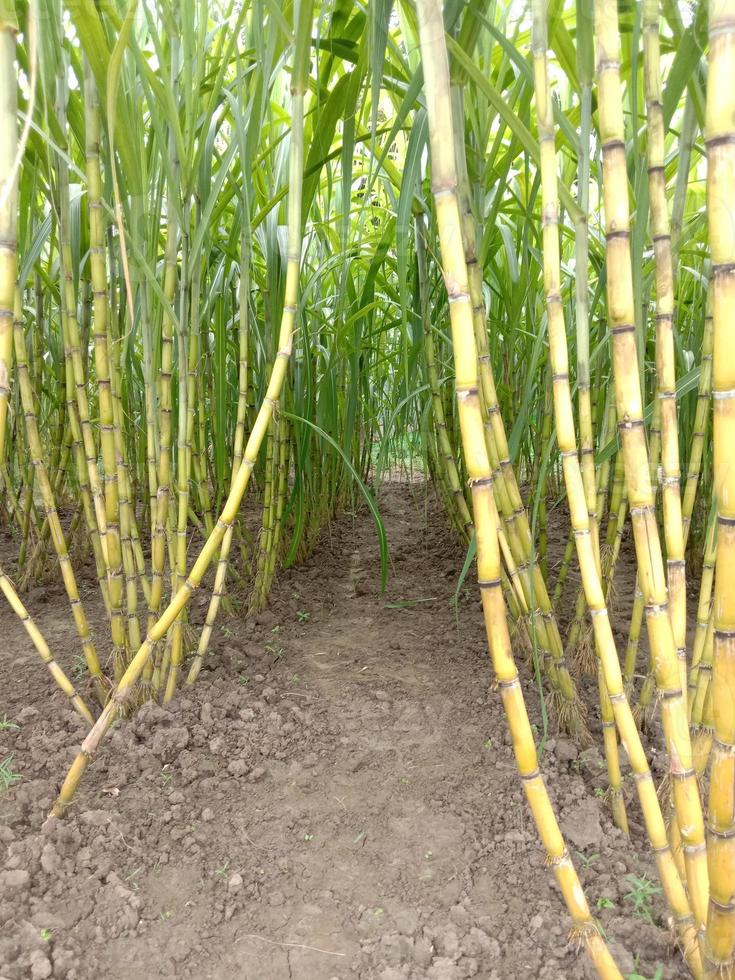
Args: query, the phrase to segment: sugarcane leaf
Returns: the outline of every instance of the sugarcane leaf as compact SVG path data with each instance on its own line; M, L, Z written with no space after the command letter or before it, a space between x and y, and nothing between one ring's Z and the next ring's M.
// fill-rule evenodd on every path
M306 418L287 412L283 412L286 417L309 427L313 430L339 453L347 469L355 481L372 515L378 539L380 555L381 571L381 594L385 591L388 575L388 561L389 557L387 537L382 517L375 501L367 486L363 481L346 453L336 440L317 424Z

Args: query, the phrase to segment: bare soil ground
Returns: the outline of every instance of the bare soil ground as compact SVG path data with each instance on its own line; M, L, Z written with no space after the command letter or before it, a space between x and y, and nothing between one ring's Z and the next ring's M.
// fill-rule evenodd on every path
M197 980L440 980L520 978L551 980L593 976L583 954L569 940L570 923L534 831L515 767L499 696L494 690L475 584L468 581L456 614L449 602L464 558L425 486L388 486L381 498L393 565L386 595L379 595L378 549L369 514L344 515L326 532L308 564L280 575L268 611L253 621L222 618L206 671L167 708L148 705L130 722L117 726L89 770L68 819L46 821L48 809L85 729L57 691L8 606L0 606L0 714L18 726L0 732L0 760L12 755L12 770L22 778L0 796L0 836L5 850L0 880L0 980L174 978ZM585 684L595 742L582 750L550 730L541 763L584 886L624 971L667 978L687 975L670 940L660 897L650 900L651 923L633 915L626 874L656 880L629 779L631 841L612 826L601 792L606 787L593 680ZM70 670L79 651L63 594L55 582L31 590L26 601L63 665ZM524 670L527 703L540 735L543 730L538 691L530 671ZM623 555L619 595L633 593L630 559ZM191 616L200 621L207 596L200 596ZM574 584L564 606L573 607Z

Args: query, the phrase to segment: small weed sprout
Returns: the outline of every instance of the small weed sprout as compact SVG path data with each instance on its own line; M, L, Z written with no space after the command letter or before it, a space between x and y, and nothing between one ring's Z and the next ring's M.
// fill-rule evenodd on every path
M662 889L651 881L646 875L638 876L630 874L624 877L629 886L629 890L624 899L633 905L633 915L652 925L656 924L652 916L651 903L653 898L662 893Z
M12 767L13 755L8 755L0 763L0 793L6 792L10 786L21 780L21 776L13 771Z

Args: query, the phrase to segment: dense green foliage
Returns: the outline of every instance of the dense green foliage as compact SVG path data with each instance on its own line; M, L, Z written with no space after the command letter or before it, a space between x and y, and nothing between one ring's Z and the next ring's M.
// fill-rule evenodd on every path
M336 510L361 497L373 510L386 577L389 551L375 498L386 475L420 473L432 482L461 541L474 558L472 461L462 449L447 288L454 302L438 201L455 187L439 186L429 152L432 105L423 85L428 40L413 2L277 2L273 0L68 0L1 0L0 69L12 92L0 114L0 223L0 518L7 533L0 582L19 616L28 615L18 594L59 562L97 698L104 704L114 675L121 701L109 701L92 733L95 748L116 713L150 696L172 697L185 658L197 651L188 681L197 676L221 602L241 616L264 605L277 570L303 558ZM561 301L590 518L599 532L600 580L608 596L626 523L630 468L619 448L609 309L620 279L609 267L609 233L602 203L605 144L594 54L601 42L590 2L550 0L535 11L533 58L531 11L515 0L448 0L443 9L451 85L453 168L463 223L462 264L469 276L489 460L495 480L504 592L518 648L530 649L556 725L584 738L587 727L575 684L597 664L582 590L568 637L559 636L554 607L574 592L565 581L574 556L573 534L561 567L548 567L547 524L568 493L552 407L555 374L547 329L549 260L544 230L555 217L543 206L537 67L548 44L558 185ZM648 158L652 104L663 118L663 202L671 224L674 362L683 517L689 571L704 568L693 663L711 656L711 593L714 544L713 465L709 431L712 328L706 314L710 275L705 146L707 4L618 3L635 342L653 484L659 483L662 384L656 325L661 283L652 227L661 169ZM639 717L649 719L657 684L656 661L637 663L644 600L641 592L621 657L625 690ZM110 635L91 639L72 569L93 560L109 616ZM690 676L692 734L712 739L711 705ZM202 637L186 621L188 594L203 583L213 596ZM644 63L644 35L658 24L661 64ZM619 794L615 738L607 746L612 795ZM673 539L657 492L658 522L667 548ZM64 789L68 803L86 760ZM50 649L33 638L47 663ZM649 95L662 78L660 101Z

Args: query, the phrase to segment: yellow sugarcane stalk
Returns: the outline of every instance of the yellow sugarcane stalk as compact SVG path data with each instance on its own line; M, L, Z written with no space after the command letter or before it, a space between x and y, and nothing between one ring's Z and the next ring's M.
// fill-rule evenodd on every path
M18 180L16 162L18 147L17 104L17 83L15 62L17 23L13 0L1 0L0 5L0 464L4 464L6 423L10 390L14 327L14 303L17 269L17 254L16 243L18 212Z
M694 768L680 664L668 606L665 572L656 518L655 501L643 420L643 407L635 332L635 310L630 249L630 223L620 67L620 40L616 0L594 0L597 55L598 105L602 160L608 278L607 289L608 316L612 337L616 402L640 584L646 607L646 620L658 688L662 693L661 712L669 759L677 821L682 838L689 894L697 928L703 928L707 915L709 889L702 808Z
M417 0L417 11L429 126L433 192L437 215L443 272L448 294L455 366L457 402L464 455L470 480L477 541L477 563L488 639L526 795L552 867L577 931L601 977L621 977L593 920L582 889L562 837L539 770L534 742L511 649L501 584L501 567L491 465L486 447L480 398L477 353L467 270L463 246L454 152L448 64L441 0Z
M660 0L644 0L642 24L643 30L644 76L647 126L647 169L649 181L650 229L654 247L656 298L656 395L660 413L661 439L661 466L659 480L662 490L669 612L679 665L682 691L686 702L688 695L688 674L686 654L686 600L685 545L680 487L679 438L677 419L675 357L673 329L674 307L674 275L671 234L666 193L665 160L665 134L661 77L659 28ZM683 865L679 843L680 837L675 817L670 821L669 830L673 850L682 871Z
M605 666L615 686L612 691L616 696L623 692L619 669L612 669L617 658L602 590L600 564L595 521L590 522L589 505L596 497L587 493L578 453L570 383L565 321L561 291L561 269L559 235L559 214L554 123L546 56L547 38L545 0L533 0L533 58L542 191L543 260L555 426L562 465L571 519L586 598L595 619L604 619L608 629L594 631L599 663L598 676L603 732L613 818L617 826L627 833L628 825L622 789L622 781L613 708L608 689ZM628 708L624 693L621 706ZM603 666L604 656L611 662Z
M713 292L713 346L712 391L713 402L714 486L718 522L715 579L713 653L711 689L714 726L708 807L708 863L710 878L710 901L705 944L705 966L710 976L728 980L735 974L735 462L733 451L735 444L735 227L733 211L735 202L735 0L709 0L709 64L705 137L708 163L707 192Z
M289 183L287 268L284 301L276 353L267 390L248 439L238 473L213 531L205 543L190 572L160 617L148 630L147 636L128 666L103 711L85 740L66 777L51 812L60 817L69 805L91 758L113 722L126 708L134 694L135 687L156 644L164 637L201 583L204 574L220 548L224 535L235 521L261 446L283 386L291 353L296 319L301 253L304 100L309 68L308 58L314 0L303 0L299 7L291 91L292 112Z
M647 166L649 178L650 226L654 246L656 282L656 342L657 394L661 415L661 476L667 567L669 610L682 678L682 691L687 691L686 636L686 585L680 480L679 439L676 404L675 354L673 328L674 306L674 279L671 234L666 195L665 162L665 138L660 60L659 20L660 16L660 0L645 0L643 12L644 68L647 126Z
M514 469L510 459L505 429L499 406L488 344L485 306L482 289L482 275L477 252L477 228L471 204L464 138L463 86L456 84L451 87L452 111L456 126L454 137L459 204L465 257L472 308L480 385L480 398L488 456L492 467L496 501L502 515L511 558L508 568L509 574L522 585L541 653L542 661L550 681L559 727L584 739L588 734L585 722L586 712L566 663L563 645L541 565L537 560L527 514L518 487Z
M94 718L83 698L78 694L69 678L54 658L45 639L31 617L16 591L11 581L0 566L0 588L10 605L21 621L42 660L47 667L55 682L70 701L75 710L87 721L90 726L94 724Z
M109 684L102 672L84 608L79 593L64 534L56 507L55 499L43 457L43 451L39 433L32 388L28 371L26 343L20 319L20 296L16 295L18 319L14 321L14 341L18 380L26 427L30 455L57 559L86 661L95 689L96 695L101 704L105 703Z

